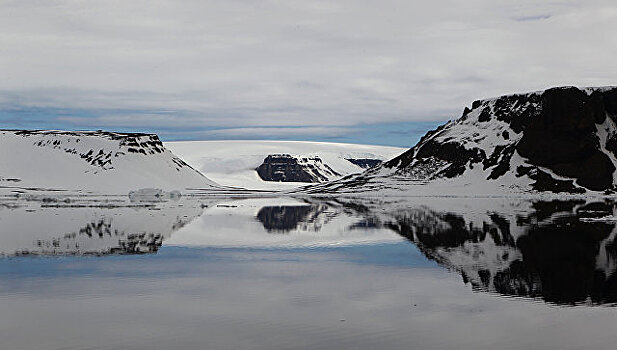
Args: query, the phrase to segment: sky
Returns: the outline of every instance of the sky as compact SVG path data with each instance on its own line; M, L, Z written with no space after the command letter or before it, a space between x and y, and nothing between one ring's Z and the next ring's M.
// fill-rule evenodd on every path
M296 1L204 0L195 1L131 0L0 0L0 128L136 131L157 133L165 140L273 139L365 143L408 147L425 132L450 119L456 119L473 100L519 92L534 91L561 85L590 86L617 85L617 36L613 34L617 16L617 3L612 0L441 0L427 1L405 0Z

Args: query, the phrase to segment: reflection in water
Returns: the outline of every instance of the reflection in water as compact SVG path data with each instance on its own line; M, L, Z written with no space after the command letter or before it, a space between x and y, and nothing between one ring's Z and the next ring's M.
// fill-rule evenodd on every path
M602 202L588 203L578 201L540 201L526 204L515 214L506 210L500 213L491 208L474 214L442 209L437 205L429 206L406 202L374 205L352 202L336 204L365 218L348 225L347 230L386 227L414 242L427 257L446 267L459 271L466 283L470 283L475 290L492 292L510 296L541 298L545 301L560 304L594 304L617 303L617 243L615 239L615 222L606 222L613 211L614 204ZM261 208L257 216L268 232L288 232L302 225L314 224L319 216L327 212L328 204L319 202L300 206L270 206ZM317 232L322 226L313 226Z
M164 244L174 246L209 247L288 248L363 245L382 243L405 242L404 238L385 227L372 227L367 221L365 212L349 208L347 203L330 200L295 199L291 198L252 198L241 200L237 199L221 200L217 205L205 209L202 215L170 238L165 240Z
M449 199L425 198L408 201L292 199L226 199L184 198L177 201L149 203L118 200L51 202L15 200L0 204L0 253L11 258L0 259L0 337L3 349L240 349L499 349L614 349L616 310L603 307L552 307L558 305L613 305L616 301L615 277L617 216L612 202L529 201L508 199ZM62 257L25 258L19 255L114 255L103 258ZM496 299L495 295L518 297Z
M415 243L426 256L449 268L459 271L465 282L469 282L475 290L499 293L503 295L538 298L557 304L578 304L583 303L600 304L617 302L617 277L616 268L617 254L614 222L605 222L613 212L614 204L552 201L532 203L530 212L512 217L515 222L500 214L490 211L480 215L468 215L461 213L442 212L424 207L401 210L390 218L383 218L385 225Z
M345 222L343 226L343 230L349 230L355 225L361 225L362 213L356 210L350 210L346 204L336 201L332 201L316 200L318 201L305 200L303 205L290 205L264 206L260 208L256 216L268 233L289 233L292 231L306 231L319 232L326 227L332 225L334 219L343 217L354 218L351 222Z
M283 233L298 229L297 228L300 223L307 223L313 221L308 218L309 214L313 213L319 208L307 205L303 205L301 206L266 206L260 209L257 215L257 217L264 227L268 232Z
M137 205L121 200L110 202L102 200L92 201L49 203L49 201L35 201L15 200L0 208L0 222L2 226L0 233L0 256L50 255L93 255L153 253L157 251L165 239L200 215L203 210L197 202L184 201L164 202Z
M283 233L287 233L298 230L303 231L311 231L318 232L331 223L333 219L345 216L354 218L353 220L344 224L344 230L349 231L356 229L364 230L382 228L382 226L374 222L372 218L365 215L370 211L367 207L360 203L350 202L346 202L335 200L311 200L305 199L303 205L292 205L264 206L259 209L256 217L268 232Z
M426 257L445 267L459 272L464 280L476 290L509 296L528 297L558 304L617 304L617 253L615 204L611 202L559 201L513 202L503 201L496 203L479 199L470 202L459 200L424 200L421 204L413 201L385 202L304 199L300 200L237 200L219 206L201 199L141 204L100 202L86 205L29 201L4 202L0 208L0 220L3 228L0 237L0 254L7 256L26 255L95 255L155 253L166 241L176 246L245 247L302 247L349 244L353 245L395 241L393 232L413 242ZM255 229L256 222L264 228L260 231ZM266 233L285 233L285 235L270 235Z

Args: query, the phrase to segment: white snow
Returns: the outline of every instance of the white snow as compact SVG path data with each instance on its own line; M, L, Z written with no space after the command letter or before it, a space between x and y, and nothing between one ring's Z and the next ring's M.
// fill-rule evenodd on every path
M165 146L196 169L200 171L209 178L221 185L254 189L277 190L294 188L308 183L263 181L257 174L255 170L269 154L288 154L300 157L319 157L322 162L343 176L364 171L364 169L346 160L346 158L357 158L388 160L404 152L405 148L369 145L320 142L282 141L182 141L178 142L164 142ZM330 176L331 180L338 178Z
M166 191L184 191L188 188L214 188L216 184L195 170L185 164L170 151L161 147L156 136L146 135L137 136L129 146L122 138L124 134L92 132L70 132L52 131L30 132L24 134L14 131L0 130L0 190L4 193L26 189L65 191L83 193L96 193L112 195L127 195L130 191L145 188L154 188Z
M617 170L617 161L616 155L606 149L606 145L609 138L617 133L617 126L615 122L607 115L605 121L601 124L596 124L597 130L597 134L599 139L600 147L601 151L608 156L612 163ZM613 172L613 183L617 183L617 171Z
M482 110L481 107L473 110L465 117L452 122L441 132L431 137L442 144L448 141L458 141L468 149L477 148L482 149L489 157L497 146L505 146L517 142L522 136L522 134L517 134L511 130L508 124L499 120L492 116L490 122L479 122L478 119ZM509 135L509 139L505 139L502 135L502 131L507 131ZM493 102L488 102L491 107Z

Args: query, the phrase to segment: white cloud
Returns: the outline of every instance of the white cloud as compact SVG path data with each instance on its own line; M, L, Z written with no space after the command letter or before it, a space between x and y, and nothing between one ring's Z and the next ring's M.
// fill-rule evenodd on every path
M110 109L126 111L122 113L99 113L97 119L63 119L81 125L132 125L138 121L146 126L166 125L243 127L284 126L338 126L368 123L454 118L474 99L519 91L535 90L557 85L609 85L617 82L617 39L611 34L617 15L617 5L612 1L459 1L274 1L213 0L209 1L32 1L0 1L0 107L50 107L101 110Z
M266 128L252 127L254 128L231 128L203 131L202 136L230 137L234 138L241 137L245 138L248 137L254 138L255 137L278 136L283 137L296 136L319 135L326 137L332 137L344 135L354 131L354 129L338 127L308 127L290 128L286 127Z

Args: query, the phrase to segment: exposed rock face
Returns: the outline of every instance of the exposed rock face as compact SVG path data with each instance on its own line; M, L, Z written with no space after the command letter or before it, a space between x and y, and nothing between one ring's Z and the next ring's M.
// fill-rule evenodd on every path
M617 184L617 87L580 89L575 87L560 87L532 93L509 95L491 99L474 101L471 108L465 108L461 118L447 123L427 133L413 148L380 166L352 179L346 179L348 185L355 187L378 187L378 183L388 186L388 180L393 178L426 183L436 182L454 184L458 181L478 187L489 185L509 191L525 192L529 191L562 193L613 192ZM329 187L340 189L345 188L346 184L342 181Z
M322 162L321 158L317 157L298 157L287 154L279 154L277 155L270 155L265 158L264 161L256 170L261 179L265 181L290 182L303 182L312 183L326 181L332 176L341 176L326 164Z
M527 158L534 164L549 168L557 174L563 176L576 179L577 184L592 190L604 190L613 187L613 175L615 168L608 155L603 152L600 138L597 134L598 130L597 125L603 124L609 113L605 100L610 107L617 102L612 89L610 94L598 91L588 94L576 88L550 89L542 94L541 107L537 117L530 120L516 148L520 155ZM617 115L609 115L611 119Z
M381 164L383 160L376 159L372 159L360 158L356 159L352 158L346 158L346 160L362 168L366 169L374 167Z
M77 155L89 164L100 168L103 170L113 169L112 160L128 153L133 153L147 155L152 155L158 153L163 153L165 149L162 143L156 134L132 133L120 133L100 131L94 131L90 132L82 131L78 132L70 131L40 130L0 130L2 132L12 133L25 138L34 138L34 146L50 148L63 151L67 153ZM96 151L92 148L80 152L80 147L75 146L82 140L95 137L104 140L117 141L120 149L116 152L99 149ZM187 165L179 159L178 159L178 169Z

